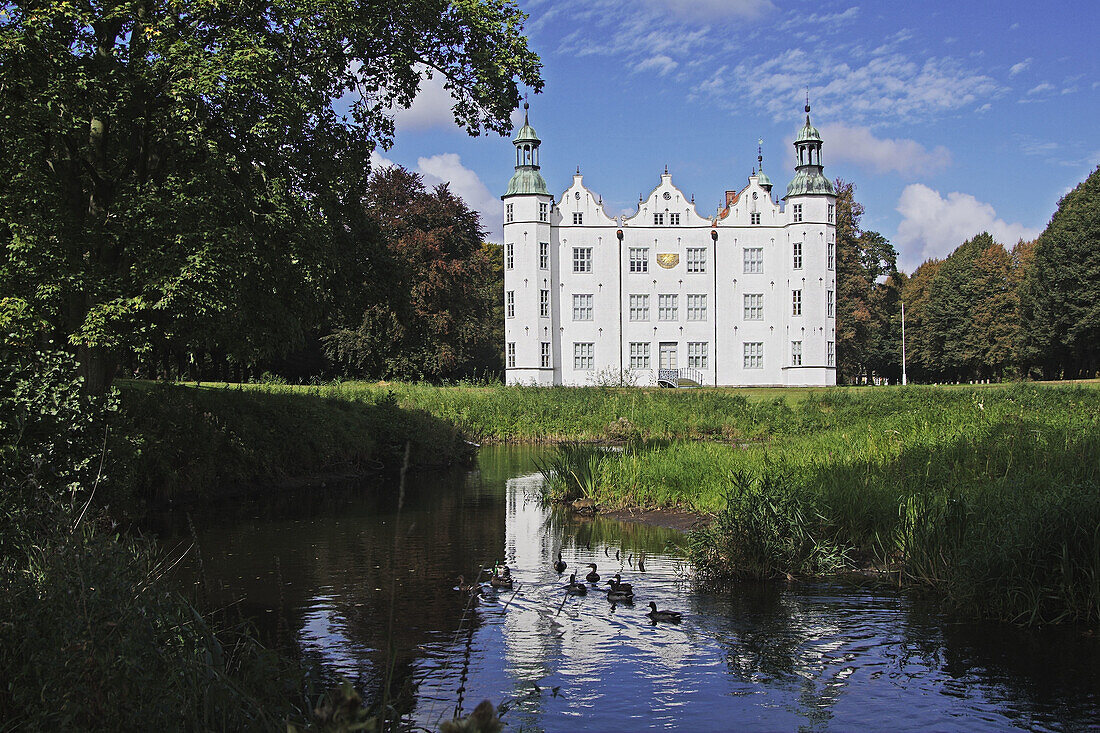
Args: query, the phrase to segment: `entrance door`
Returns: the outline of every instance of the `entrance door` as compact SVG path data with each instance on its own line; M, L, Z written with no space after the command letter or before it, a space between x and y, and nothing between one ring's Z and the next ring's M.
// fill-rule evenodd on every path
M659 346L659 369L677 369L677 342L661 342Z

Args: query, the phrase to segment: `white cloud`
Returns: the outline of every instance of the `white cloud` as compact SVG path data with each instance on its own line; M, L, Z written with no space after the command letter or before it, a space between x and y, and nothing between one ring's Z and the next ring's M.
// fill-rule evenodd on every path
M680 18L687 17L712 21L724 17L747 18L757 18L775 10L775 5L769 0L647 0L650 5L669 12L675 17Z
M430 79L424 79L416 98L409 109L399 108L393 111L398 134L402 129L426 129L436 127L455 127L452 107L455 101L443 85L443 77L437 73Z
M931 150L911 139L876 138L868 127L858 127L841 124L832 124L821 127L822 138L826 141L828 158L839 161L849 161L878 173L895 172L912 175L928 175L948 167L952 162L951 152L945 146L938 146Z
M480 212L483 226L491 232L495 230L502 219L503 205L499 197L491 193L475 172L462 165L460 156L453 153L444 153L428 157L420 157L417 161L417 171L423 176L425 184L432 186L442 183L448 183L452 192L462 198L469 207Z
M1013 65L1009 70L1009 76L1014 77L1028 68L1032 62L1034 60L1030 57Z
M643 72L649 70L653 70L657 71L659 75L664 76L676 68L679 64L666 55L660 54L648 58L636 65L633 69L637 72Z
M1037 85L1031 89L1026 93L1029 95L1035 95L1050 91L1056 88L1052 84L1044 82Z
M910 271L929 257L943 258L965 241L984 231L990 233L995 240L1010 247L1020 239L1033 239L1042 230L1030 228L1018 223L1009 223L997 217L994 209L990 204L979 201L971 195L958 192L949 193L945 196L923 184L911 184L902 191L896 209L902 216L894 242L898 248L903 269Z

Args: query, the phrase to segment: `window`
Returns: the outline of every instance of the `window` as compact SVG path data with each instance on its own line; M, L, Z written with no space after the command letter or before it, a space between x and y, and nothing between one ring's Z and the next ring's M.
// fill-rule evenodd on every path
M761 216L759 212L751 212L750 215L750 224L755 225L759 225L761 222Z
M687 297L687 321L707 321L707 296L704 294L689 294Z
M802 243L793 243L793 269L797 270L802 269L803 261Z
M514 215L513 204L509 203L506 206L506 223L510 223L514 221Z
M802 341L791 341L791 366L802 366Z
M629 297L629 321L649 321L649 294L631 294Z
M629 348L629 369L635 370L650 369L650 344L647 342L631 342Z
M513 368L516 366L516 344L510 341L507 345L507 368Z
M632 248L629 248L629 271L633 273L641 273L648 272L648 248Z
M745 248L743 256L744 258L744 273L749 274L759 274L763 273L763 248Z
M834 270L835 256L835 243L827 243L827 269L831 271Z
M763 294L744 294L744 320L751 321L758 321L763 320Z
M551 344L548 342L541 342L540 364L541 368L551 368Z
M589 294L573 294L573 321L589 321L593 320L593 295Z
M763 369L763 342L746 342L743 344L744 362L744 369Z
M829 223L834 223L834 213L835 207L833 204L829 204L827 210L827 219Z
M799 288L798 290L792 290L792 316L802 316L802 292Z
M803 222L803 204L793 204L793 222Z
M688 368L701 369L707 369L707 348L708 344L705 342L688 342Z
M827 366L831 367L835 366L835 343L832 341L827 341Z
M546 289L542 289L540 292L540 317L546 318L550 317L550 291Z
M549 242L539 242L539 268L545 270L549 269L549 261L550 257L549 252Z
M594 361L593 357L594 347L594 343L574 343L574 370L592 370Z
M662 294L658 296L659 300L658 305L658 320L663 321L675 321L678 317L677 294Z
M827 317L834 317L834 291L828 289L827 294Z
M514 291L507 291L506 296L506 317L511 318L515 318L515 295Z
M573 272L592 272L592 248L575 247L573 250Z
M583 212L573 212L573 225L579 225L583 224Z
M549 205L546 203L539 203L539 222L548 222L548 213Z
M706 272L706 248L687 248L686 252L687 264L687 273L701 273Z
M511 243L505 243L505 269L512 270L514 265L514 245Z
M670 225L680 225L680 213L670 213L669 216L670 221Z
M664 213L654 213L654 225L664 225Z

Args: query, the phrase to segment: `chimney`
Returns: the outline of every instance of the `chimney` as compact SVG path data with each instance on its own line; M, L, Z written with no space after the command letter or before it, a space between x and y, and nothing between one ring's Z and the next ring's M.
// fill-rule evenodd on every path
M738 191L733 191L727 190L725 193L725 197L726 207L728 207L737 202L738 195Z

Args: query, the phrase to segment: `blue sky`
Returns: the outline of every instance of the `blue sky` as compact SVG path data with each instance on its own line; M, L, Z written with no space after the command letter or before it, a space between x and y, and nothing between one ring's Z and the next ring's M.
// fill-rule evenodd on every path
M784 2L780 0L519 0L530 17L525 31L544 64L545 92L531 96L531 122L543 141L540 162L551 192L560 196L579 165L587 186L603 196L610 214L633 212L639 196L652 190L666 164L677 187L695 196L699 213L711 216L727 189L741 189L756 162L757 139L763 139L764 166L781 196L793 172L793 143L809 86L813 123L822 131L826 174L854 182L865 209L864 228L882 232L899 249L902 269L910 272L928 256L944 256L967 238L986 229L1007 246L1042 231L1061 197L1100 164L1100 1L1050 3L1018 2ZM512 173L513 155L508 137L470 138L451 122L448 97L437 80L430 80L410 110L398 110L396 144L376 156L376 163L391 161L422 173L430 184L444 179L483 215L490 239L501 241L500 197Z

